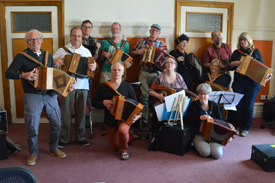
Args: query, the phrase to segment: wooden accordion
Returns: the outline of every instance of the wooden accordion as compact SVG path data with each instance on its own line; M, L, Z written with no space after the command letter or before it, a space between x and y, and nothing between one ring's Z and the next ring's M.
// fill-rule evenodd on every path
M236 72L247 76L256 82L263 86L265 86L266 82L267 82L270 75L272 74L273 70L274 69L269 68L263 64L249 56L242 56L240 60L242 63L237 67Z
M74 83L74 79L68 75L68 74L61 70L55 68L47 67L39 67L35 69L35 73L37 74L37 80L34 81L34 88L41 90L52 90L56 93L61 95L64 97L66 97L67 96L69 87Z
M124 69L126 69L126 63L131 63L133 59L131 56L119 49L118 50L114 50L112 54L112 56L109 60L108 62L112 65L113 63L118 62L122 63L124 65Z
M94 57L81 57L81 55L76 53L72 54L74 55L65 55L64 60L63 58L64 64L65 66L58 68L70 74L74 74L77 77L81 78L92 77L93 79L94 75L94 72L89 69L88 65L91 63L95 63Z
M229 138L234 136L236 133L236 131L233 125L224 121L212 118L212 119L202 121L200 127L199 131L203 134L204 140L211 141L213 141L220 144L225 146L227 143Z
M114 115L116 120L121 120L125 122L129 125L131 125L133 121L134 118L138 115L139 115L142 110L144 106L140 103L133 99L127 98L126 98L123 96L113 96L113 105L110 111L110 114Z
M145 48L145 54L143 55L142 62L147 63L155 64L158 68L159 69L163 71L165 68L164 62L168 55L165 51L158 47L154 46L150 46L149 48Z

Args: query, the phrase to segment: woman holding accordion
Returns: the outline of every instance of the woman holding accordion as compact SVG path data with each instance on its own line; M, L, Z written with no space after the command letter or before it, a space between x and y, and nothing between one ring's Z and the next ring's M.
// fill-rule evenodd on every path
M199 100L196 100L191 103L187 111L186 116L184 119L184 121L192 125L194 125L195 129L195 138L193 139L193 143L196 149L202 157L206 157L211 156L216 159L220 158L223 154L223 150L222 145L219 144L215 142L209 142L205 140L201 132L199 132L200 125L202 121L207 120L212 118L223 120L221 115L220 113L219 106L213 101L209 101L210 94L212 91L212 89L210 85L206 83L201 83L196 89Z
M177 62L175 58L173 57L168 57L165 61L165 70L163 73L156 77L151 87L148 92L150 96L158 100L152 106L156 106L164 102L164 97L175 92L179 91L184 89L187 90L187 86L181 75L175 71L177 67ZM155 112L154 113L152 121L152 125L153 133L159 129L156 126L158 120L157 119Z
M253 118L254 102L257 95L261 87L259 84L248 77L237 72L234 72L234 80L232 86L233 92L244 94L238 105L236 107L238 111L229 111L228 122L232 123L236 128L237 132L240 136L245 137L248 135L250 127L252 123ZM230 70L236 70L239 65L242 64L240 60L242 56L250 56L254 59L262 63L264 63L260 52L256 47L255 49L252 38L247 32L244 32L239 35L237 47L237 50L234 51L231 58L229 66L230 66Z

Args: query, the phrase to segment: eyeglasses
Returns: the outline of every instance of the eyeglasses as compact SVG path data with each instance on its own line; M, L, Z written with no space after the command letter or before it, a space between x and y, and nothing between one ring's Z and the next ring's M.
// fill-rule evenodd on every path
M121 72L123 70L121 69L112 69L112 71L117 72L115 71Z
M165 64L175 64L175 62L165 62Z
M86 29L90 29L94 27L91 26L81 26Z
M197 95L209 95L206 93L200 93Z
M27 39L27 41L32 41L30 42L36 41L40 41L42 39L40 38L36 38L34 39Z
M82 35L70 35L74 38L78 37L76 38L82 38Z
M215 67L219 67L219 65L211 65L209 66Z
M160 32L160 30L156 29L151 29L152 32L156 31L154 32Z

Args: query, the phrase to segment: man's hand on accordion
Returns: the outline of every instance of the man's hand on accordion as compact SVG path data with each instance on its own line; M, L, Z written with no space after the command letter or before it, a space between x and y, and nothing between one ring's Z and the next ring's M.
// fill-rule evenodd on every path
M64 66L64 63L63 58L56 58L55 60L54 58L54 62L59 68L60 66L60 68Z
M105 100L104 99L103 104L108 110L111 110L111 108L113 105L113 101L111 100Z
M22 71L22 78L28 80L32 81L37 80L37 74L35 72L36 69L35 68L31 71L29 72L25 72L23 73Z
M132 66L132 62L129 62L125 64L126 69L128 69Z
M94 63L90 63L88 66L91 71L95 71L97 65L95 61Z
M135 116L134 120L133 118L133 124L135 122L142 117L142 113L138 114L140 115Z

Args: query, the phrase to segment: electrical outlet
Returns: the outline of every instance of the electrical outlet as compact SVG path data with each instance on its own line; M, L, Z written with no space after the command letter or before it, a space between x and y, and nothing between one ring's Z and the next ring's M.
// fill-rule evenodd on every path
M266 97L268 100L272 98L271 95L267 95L267 97Z
M262 100L266 100L266 95L261 95L260 98Z

